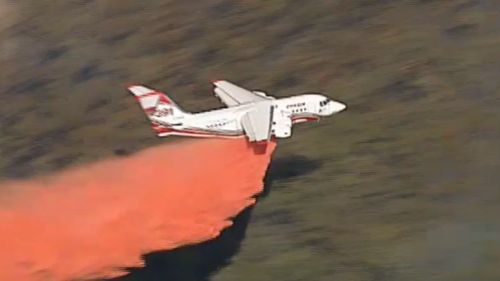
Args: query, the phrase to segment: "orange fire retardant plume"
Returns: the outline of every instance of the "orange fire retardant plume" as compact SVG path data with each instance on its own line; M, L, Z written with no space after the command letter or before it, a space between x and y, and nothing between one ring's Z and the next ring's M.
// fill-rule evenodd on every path
M116 158L74 168L47 176L24 181L15 181L0 183L0 280L32 281L37 280L76 280L92 278L110 278L125 274L121 268L142 266L141 255L152 251L170 249L211 239L231 224L230 218L235 216L244 208L254 203L253 195L262 191L264 175L275 146L275 142L270 142L263 148L248 144L245 139L224 140L220 139L206 139L153 147L127 157Z

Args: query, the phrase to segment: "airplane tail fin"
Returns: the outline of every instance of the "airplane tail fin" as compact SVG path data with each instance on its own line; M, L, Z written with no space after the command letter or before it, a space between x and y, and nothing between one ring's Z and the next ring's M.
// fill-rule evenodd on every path
M164 93L146 87L141 85L131 85L126 88L133 94L152 123L153 130L160 136L165 136L171 131L171 127L179 123L179 121L189 114L185 112L171 99Z

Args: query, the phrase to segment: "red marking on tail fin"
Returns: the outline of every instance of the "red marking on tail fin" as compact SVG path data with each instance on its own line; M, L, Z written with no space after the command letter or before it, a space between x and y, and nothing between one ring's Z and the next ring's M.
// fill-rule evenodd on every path
M174 103L173 102L165 93L157 92L160 96L160 101L164 103L170 104Z

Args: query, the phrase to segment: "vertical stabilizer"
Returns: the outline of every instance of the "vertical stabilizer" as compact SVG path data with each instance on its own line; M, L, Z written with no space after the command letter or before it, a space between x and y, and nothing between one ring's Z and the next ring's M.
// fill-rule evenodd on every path
M179 123L188 113L186 113L171 99L164 93L139 85L133 85L126 88L133 94L152 123L153 128L157 134L165 135L167 132L169 127L173 126Z

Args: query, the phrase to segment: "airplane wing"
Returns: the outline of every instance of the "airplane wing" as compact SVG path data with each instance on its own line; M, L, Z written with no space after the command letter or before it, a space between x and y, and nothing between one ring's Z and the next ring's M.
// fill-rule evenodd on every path
M215 87L214 90L215 95L221 99L221 101L229 107L236 106L242 104L273 99L273 98L265 95L265 93L252 91L243 88L224 80L214 81L213 83Z
M271 128L273 116L273 107L271 102L257 104L252 110L248 112L243 116L241 120L244 131L248 138L250 142L257 141L269 140L271 136Z

